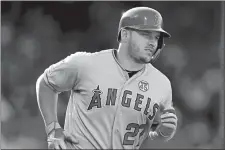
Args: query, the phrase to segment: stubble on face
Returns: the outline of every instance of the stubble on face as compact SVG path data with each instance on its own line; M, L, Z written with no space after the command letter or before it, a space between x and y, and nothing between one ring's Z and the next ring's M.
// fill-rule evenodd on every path
M148 53L144 54L145 52L145 50L141 50L140 48L141 47L137 45L135 41L130 40L129 43L129 49L128 47L130 57L137 63L142 64L146 64L150 62L152 56L147 54Z

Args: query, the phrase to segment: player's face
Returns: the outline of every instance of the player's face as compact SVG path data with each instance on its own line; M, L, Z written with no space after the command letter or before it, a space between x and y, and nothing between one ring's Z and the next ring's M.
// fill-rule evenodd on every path
M157 48L159 37L160 39L160 32L152 31L131 31L131 34L129 42L129 55L133 58L135 62L145 64L145 63L149 63Z

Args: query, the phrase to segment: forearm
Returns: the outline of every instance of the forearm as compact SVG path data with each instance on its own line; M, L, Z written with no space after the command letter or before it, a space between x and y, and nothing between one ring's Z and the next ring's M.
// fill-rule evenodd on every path
M49 123L50 123L54 121L58 121L57 114L57 108L58 94L53 91L52 89L47 86L44 80L43 75L41 75L38 79L36 83L36 88L37 100L39 108L40 111L44 121L46 127Z
M168 125L166 127L164 123L163 125L163 123L165 121L161 120L160 121L159 123L152 124L149 134L149 137L153 140L161 140L166 142L173 138L176 132L176 127L170 127L175 125L171 124L169 128ZM162 121L163 121L162 123L161 121ZM174 121L175 123L175 120Z

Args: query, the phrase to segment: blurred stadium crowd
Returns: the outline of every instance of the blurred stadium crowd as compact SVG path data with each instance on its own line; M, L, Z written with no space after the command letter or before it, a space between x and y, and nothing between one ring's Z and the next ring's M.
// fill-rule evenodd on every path
M177 112L179 120L177 133L174 138L168 143L162 143L158 141L146 141L142 148L221 148L223 143L222 137L224 132L222 118L223 107L221 90L223 80L221 66L222 56L220 44L221 30L221 2L154 2L143 1L141 2L77 2L69 1L67 2L1 2L1 103L1 148L46 148L46 137L44 129L44 124L39 111L36 99L35 86L36 80L43 71L50 65L77 51L83 51L94 52L102 49L117 48L118 44L116 40L118 24L122 12L134 6L148 6L158 10L162 15L164 19L164 29L173 35L171 39L165 41L167 45L158 60L154 65L167 75L171 81L173 89L173 99ZM65 112L68 100L68 93L61 93L58 108L58 115L62 127L64 123Z

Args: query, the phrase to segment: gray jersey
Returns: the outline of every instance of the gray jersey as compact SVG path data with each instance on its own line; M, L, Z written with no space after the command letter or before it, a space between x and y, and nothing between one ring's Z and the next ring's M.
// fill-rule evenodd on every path
M172 107L172 97L171 84L167 77L150 64L146 64L144 68L133 76L129 78L126 72L122 69L114 55L113 50L106 50L94 53L78 52L69 56L63 60L51 66L45 70L44 77L46 83L54 90L58 92L71 90L71 94L67 109L64 129L74 134L79 139L79 144L74 145L74 148L85 149L138 149L146 138L156 113L160 105L163 105L165 108Z

